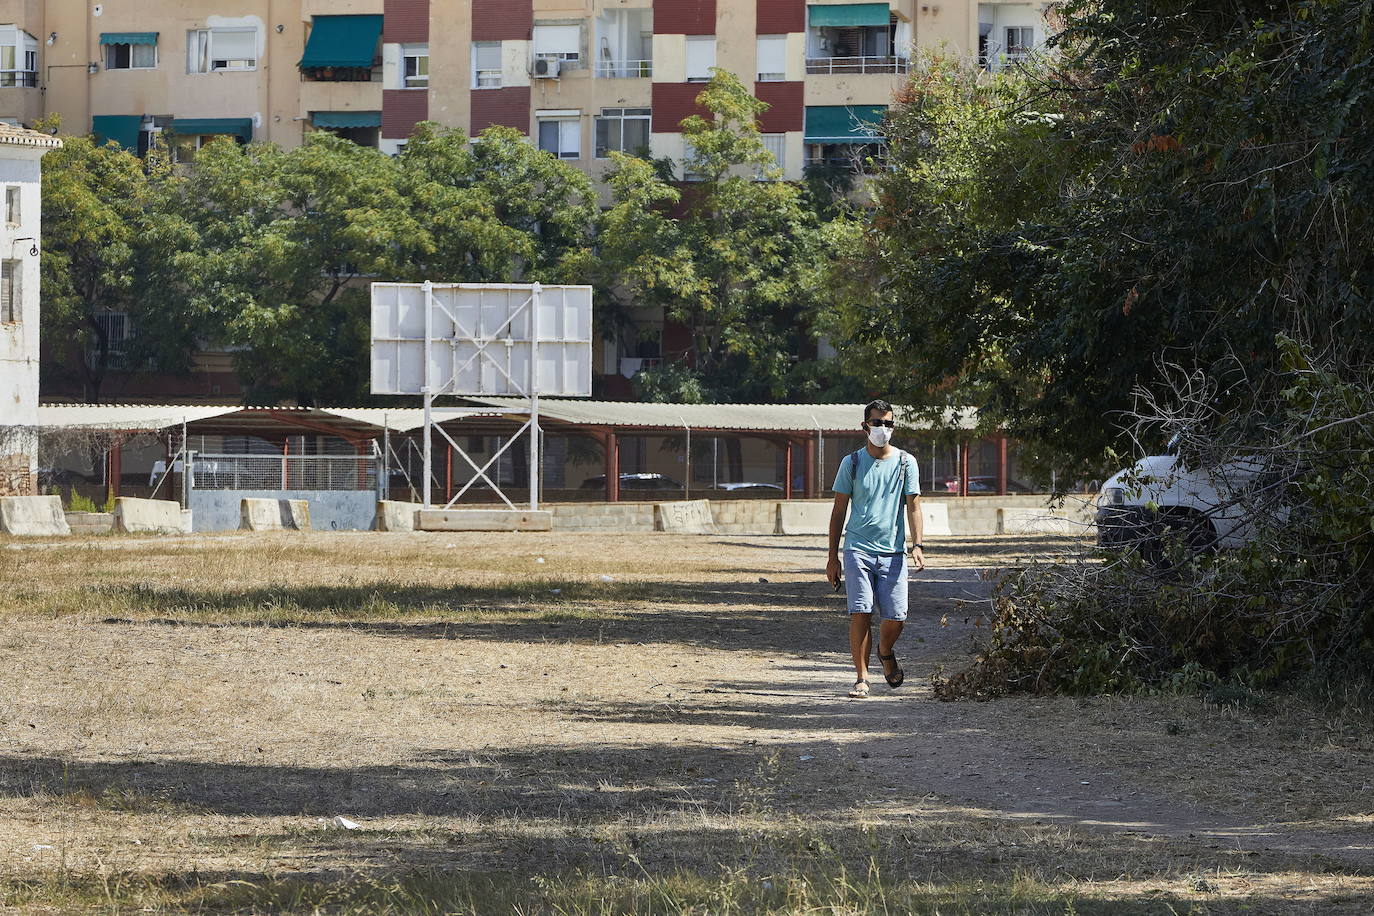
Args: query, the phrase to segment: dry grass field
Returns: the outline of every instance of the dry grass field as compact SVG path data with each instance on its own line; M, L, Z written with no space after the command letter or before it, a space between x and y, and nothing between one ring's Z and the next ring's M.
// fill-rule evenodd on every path
M913 582L911 619L900 647L909 682L897 693L875 680L873 699L850 701L843 601L821 580L821 538L324 533L157 539L95 537L58 542L0 541L0 907L17 912L642 913L1371 913L1374 905L1374 741L1360 706L1324 709L1298 697L1243 697L1243 704L1174 696L939 703L928 689L931 672L967 661L988 587L985 571L1072 546L1052 539L933 540L929 569Z

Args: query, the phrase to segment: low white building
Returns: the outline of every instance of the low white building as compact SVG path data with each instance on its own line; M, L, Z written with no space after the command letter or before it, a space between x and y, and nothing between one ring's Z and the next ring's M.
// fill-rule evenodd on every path
M0 495L33 494L37 470L36 428L38 423L40 286L39 249L41 222L41 157L48 151L61 146L61 141L50 135L0 123L0 243Z

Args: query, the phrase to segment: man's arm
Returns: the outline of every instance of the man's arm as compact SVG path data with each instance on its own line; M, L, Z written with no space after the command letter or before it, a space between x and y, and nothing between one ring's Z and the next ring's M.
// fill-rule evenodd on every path
M833 586L837 587L840 579L841 566L839 556L839 545L846 518L849 499L847 494L836 492L829 523L828 542L827 578Z
M923 521L923 514L920 507L918 494L907 495L907 515L908 521L907 530L911 532L911 545L923 545L924 540ZM925 568L922 548L913 546L911 553L915 566L918 571Z

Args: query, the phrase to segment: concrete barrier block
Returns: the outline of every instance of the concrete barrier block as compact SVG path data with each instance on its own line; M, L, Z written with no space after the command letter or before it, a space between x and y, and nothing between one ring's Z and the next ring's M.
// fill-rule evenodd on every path
M39 536L70 535L71 531L64 514L60 497L54 496L22 496L0 497L0 532L21 536Z
M310 526L309 504L307 500L261 498L251 497L241 499L241 529L256 531L297 530L308 530Z
M943 502L929 502L921 499L922 518L924 530L923 537L936 536L952 536L952 531L947 504Z
M416 513L422 509L422 504L389 500L379 500L377 504L376 529L380 531L396 532L416 530Z
M66 512L65 517L72 533L77 534L107 534L114 531L114 518L113 513L87 512Z
M1077 536L1085 534L1089 527L1089 522L1073 513L1062 509L1007 507L999 510L998 534L1053 534Z
M169 500L159 500L128 497L118 497L115 502L113 517L115 531L125 533L185 534L191 533L190 512L183 510L178 502Z
M775 530L778 535L828 535L832 504L788 501L777 502L775 513L776 523Z
M709 500L691 500L659 503L653 504L653 522L654 530L672 533L703 534L714 534L715 529Z
M551 531L553 526L553 513L546 511L475 509L438 509L428 510L420 509L417 515L418 530L431 531Z

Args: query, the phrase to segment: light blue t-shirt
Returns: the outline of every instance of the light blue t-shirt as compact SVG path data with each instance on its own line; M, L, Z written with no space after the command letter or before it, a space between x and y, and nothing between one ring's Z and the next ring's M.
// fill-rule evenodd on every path
M920 495L918 464L913 456L898 449L890 457L878 460L864 448L858 451L858 479L853 472L854 461L851 455L846 455L841 463L832 490L851 496L844 548L872 555L889 555L901 553L905 550L905 496ZM906 465L905 486L902 481L902 462Z

